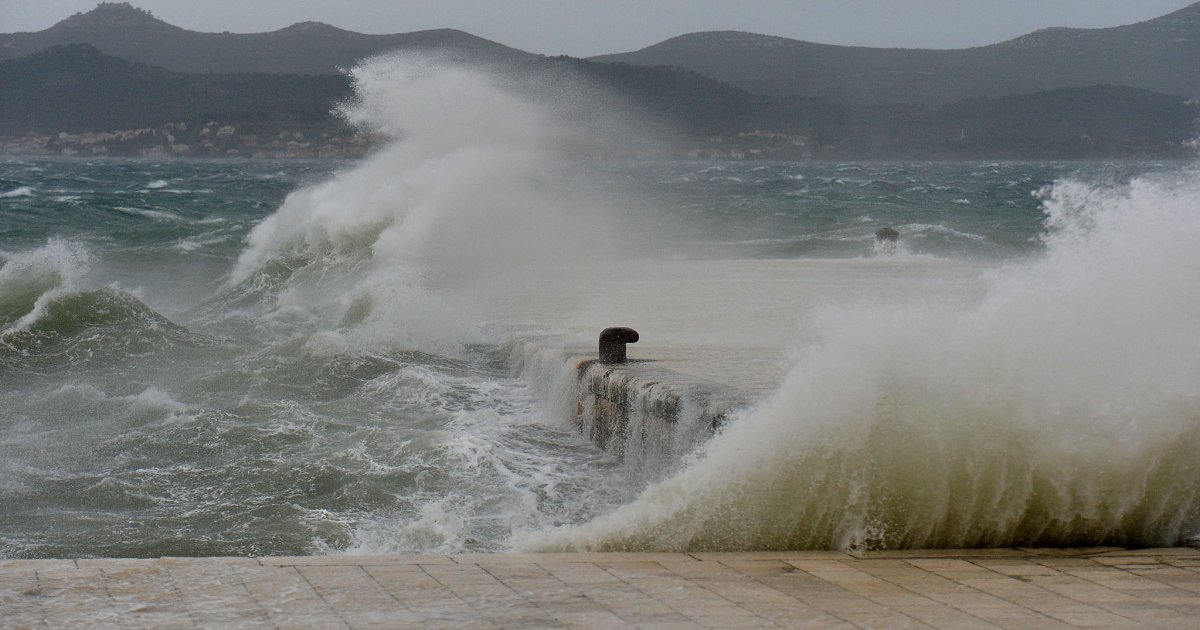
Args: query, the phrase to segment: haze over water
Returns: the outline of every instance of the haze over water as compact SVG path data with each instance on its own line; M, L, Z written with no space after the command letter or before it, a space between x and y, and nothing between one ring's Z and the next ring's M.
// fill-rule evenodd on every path
M6 160L0 163L0 501L0 557L216 555L535 549L742 549L1077 544L1179 544L1198 534L1200 339L1196 332L1200 180L1193 164L641 162L591 159L565 120L471 72L380 60L356 71L360 100L348 117L394 140L364 162ZM580 298L579 284L609 268L681 278L654 286L661 304L708 304L714 312L743 312L747 329L795 330L771 342L781 361L766 394L690 457L654 464L604 453L582 438L562 406L565 366L526 340L591 344L579 322L638 311L617 298ZM812 297L692 290L706 282L754 286L756 270L769 267L811 281ZM882 225L901 231L900 252L876 252L873 234ZM794 314L759 309L795 300ZM972 280L947 286L947 273Z

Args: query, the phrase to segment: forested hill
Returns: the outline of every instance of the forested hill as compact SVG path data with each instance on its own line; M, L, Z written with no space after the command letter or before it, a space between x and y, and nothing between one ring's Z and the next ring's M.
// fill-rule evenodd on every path
M351 32L318 22L299 23L273 32L249 34L195 32L166 23L146 11L123 2L101 4L90 12L74 15L41 32L0 34L0 60L23 57L53 46L86 43L109 55L181 72L226 73L338 74L339 70L352 67L361 59L389 51L437 51L465 62L488 64L508 64L529 60L534 55L452 29L431 30L400 34L374 35Z
M1200 2L1173 13L1141 23L1104 29L1047 29L995 45L957 50L893 49L835 46L739 32L714 32L683 35L638 51L594 57L594 61L675 66L703 74L755 93L779 96L799 95L823 98L853 106L887 103L939 104L979 97L1000 96L1098 84L1122 85L1189 97L1200 95Z
M665 155L735 155L767 157L895 158L1020 157L1054 158L1146 156L1179 157L1196 152L1187 145L1196 134L1197 107L1180 97L1126 87L1096 86L997 98L972 99L936 107L892 105L852 108L823 99L763 97L685 70L600 63L564 57L535 59L510 68L507 84L557 108L575 125L607 124L621 111L633 125L606 128L618 152L656 150ZM170 127L172 139L162 150L183 154L258 154L264 139L287 146L296 135L331 139L331 156L361 152L360 138L330 112L339 103L352 97L348 78L338 75L202 74L177 72L111 57L88 45L71 45L0 63L0 136L44 135L34 151L84 150L123 154L154 149L150 138L76 147L61 146L52 139L62 134ZM310 154L302 145L297 155ZM631 143L640 136L648 143Z
M17 135L29 132L48 133L94 131L146 127L172 122L234 121L243 125L325 127L333 122L329 112L337 102L350 96L348 78L338 75L314 76L253 74L224 75L179 73L105 55L90 45L80 44L52 48L22 59L0 62L0 134Z

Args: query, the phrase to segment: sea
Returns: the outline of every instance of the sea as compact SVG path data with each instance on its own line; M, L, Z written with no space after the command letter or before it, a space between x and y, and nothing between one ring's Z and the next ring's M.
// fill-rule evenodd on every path
M356 71L361 102L346 109L347 118L389 139L364 161L0 158L0 558L213 556L579 550L741 550L1096 545L1192 545L1200 533L1200 168L1189 162L806 162L632 159L579 151L580 139L542 107L471 71L407 72L392 65ZM625 269L612 287L694 267L699 280L655 285L655 304L690 303L707 277L713 284L702 298L751 330L772 316L777 370L714 437L705 433L655 467L597 447L580 433L573 412L571 366L546 349L579 339L571 312L597 309L604 296L580 299L605 269ZM825 288L779 313L767 268ZM881 267L902 280L882 302L848 289ZM954 300L946 296L945 269L971 277ZM882 226L901 234L894 244L875 239ZM619 318L624 305L614 298L602 310ZM739 270L724 290L719 269Z

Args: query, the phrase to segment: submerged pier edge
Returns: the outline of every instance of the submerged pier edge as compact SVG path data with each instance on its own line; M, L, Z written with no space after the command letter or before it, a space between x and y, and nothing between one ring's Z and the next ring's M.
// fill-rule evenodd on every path
M640 449L642 456L661 460L680 455L710 437L731 419L736 410L749 406L753 400L751 394L726 385L682 374L660 366L656 362L644 360L614 365L595 360L576 357L574 361L579 389L575 421L579 430L598 446L618 456L624 456L632 449Z

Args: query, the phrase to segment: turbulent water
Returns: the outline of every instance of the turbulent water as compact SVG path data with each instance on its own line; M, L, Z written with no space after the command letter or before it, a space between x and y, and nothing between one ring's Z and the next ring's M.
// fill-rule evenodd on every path
M702 549L899 548L1062 545L1168 546L1196 540L1200 524L1200 464L1194 455L1200 446L1200 339L1196 326L1200 303L1195 243L1200 234L1200 181L1193 169L1110 188L1063 180L1045 193L1046 249L1029 259L997 268L986 279L986 297L971 307L937 304L884 308L816 307L805 322L821 340L801 349L778 391L740 415L690 459L684 471L647 489L636 501L581 525L531 537L524 543L534 549Z
M497 551L511 549L747 549L1187 542L1200 532L1200 319L1200 174L1189 164L645 162L581 157L569 125L476 74L377 62L355 71L361 100L346 116L394 141L364 162L0 160L0 557L298 554L346 551ZM986 268L977 300L871 305L824 301L803 314L783 383L686 459L647 469L599 450L579 435L561 403L561 362L527 352L530 330L508 325L486 297L529 270L552 268L567 287L578 264L633 257L653 261L777 259L859 260L883 257ZM900 253L875 251L874 231L884 225L901 232Z

